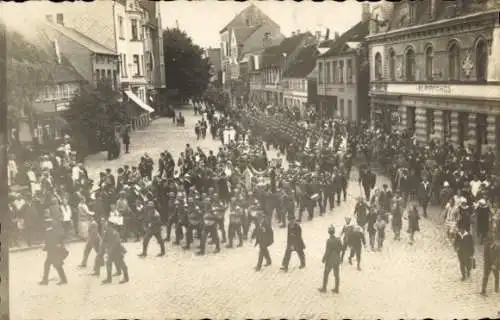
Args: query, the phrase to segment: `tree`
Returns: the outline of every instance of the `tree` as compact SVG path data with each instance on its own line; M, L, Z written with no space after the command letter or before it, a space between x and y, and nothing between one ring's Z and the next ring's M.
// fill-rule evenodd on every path
M167 88L178 91L181 100L185 100L189 98L200 97L207 88L211 75L210 73L211 65L207 57L203 57L203 49L193 43L192 39L183 31L173 27L173 29L168 29L163 32L163 40L165 63L166 84Z
M75 149L84 157L92 152L101 150L106 138L113 137L116 125L122 125L128 123L128 109L126 105L121 102L121 94L115 91L108 85L104 85L97 88L90 86L83 87L80 91L73 99L70 104L69 109L62 116L68 121L71 136L76 144Z

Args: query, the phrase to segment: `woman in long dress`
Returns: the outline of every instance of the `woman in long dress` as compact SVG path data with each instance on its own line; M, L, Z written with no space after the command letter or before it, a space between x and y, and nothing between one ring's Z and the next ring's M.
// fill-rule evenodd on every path
M444 211L445 217L445 224L447 231L447 235L450 240L451 240L455 239L456 231L457 233L458 208L459 208L456 201L454 197L452 197L448 202L445 207Z

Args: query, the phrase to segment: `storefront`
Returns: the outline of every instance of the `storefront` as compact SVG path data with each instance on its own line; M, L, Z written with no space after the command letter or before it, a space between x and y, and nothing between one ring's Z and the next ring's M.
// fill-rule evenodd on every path
M491 148L500 154L500 85L478 85L472 84L450 85L410 84L388 84L382 93L379 87L371 91L371 117L373 125L388 131L405 128L415 135L418 141L424 142L434 139L449 141L455 145L465 145L473 147L483 152Z

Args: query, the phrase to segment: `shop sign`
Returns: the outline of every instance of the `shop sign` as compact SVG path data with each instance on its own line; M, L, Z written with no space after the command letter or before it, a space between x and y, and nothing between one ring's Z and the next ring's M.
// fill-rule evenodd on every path
M427 94L451 94L452 90L450 85L442 84L418 84L417 87L417 92Z
M57 113L58 112L64 111L69 109L69 107L70 103L68 102L62 102L60 103L56 103L55 108Z

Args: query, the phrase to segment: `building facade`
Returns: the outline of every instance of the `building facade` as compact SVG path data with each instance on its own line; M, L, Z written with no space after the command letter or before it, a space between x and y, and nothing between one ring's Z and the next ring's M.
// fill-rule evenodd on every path
M386 3L373 9L370 30L369 41L371 121L387 130L406 129L415 134L418 140L424 142L433 139L450 141L456 145L475 146L477 151L485 151L490 147L498 153L500 149L500 36L498 13L500 2L496 0L451 2L432 0L424 2Z
M367 61L364 56L364 38L368 35L369 29L369 19L370 15L369 4L363 4L361 21L341 35L337 35L333 41L329 41L328 50L319 56L317 60L318 80L317 92L319 99L319 106L318 110L323 117L339 117L351 121L357 121L368 118L368 84L369 80Z
M118 53L98 43L82 34L75 29L69 28L55 22L52 15L47 15L47 23L40 25L50 37L57 40L61 52L84 79L89 83L97 86L103 83L109 84L113 88L118 88L119 80L119 57Z
M255 100L268 104L281 105L284 103L284 86L289 86L293 84L293 88L300 90L296 92L307 92L307 89L302 80L306 80L299 76L294 80L301 80L297 82L292 80L283 82L284 73L291 67L304 47L314 45L318 39L309 32L295 34L290 37L284 39L280 44L265 48L262 54L253 60L258 63L258 67L252 73L250 77L250 97ZM289 78L296 78L291 73ZM299 88L299 84L304 84Z

